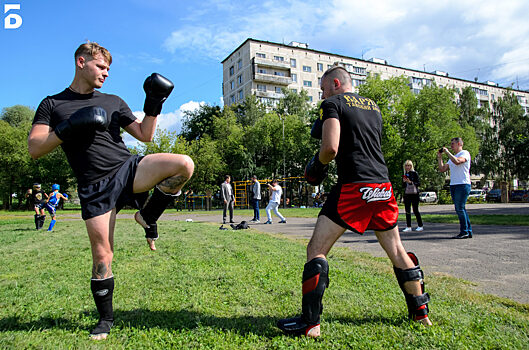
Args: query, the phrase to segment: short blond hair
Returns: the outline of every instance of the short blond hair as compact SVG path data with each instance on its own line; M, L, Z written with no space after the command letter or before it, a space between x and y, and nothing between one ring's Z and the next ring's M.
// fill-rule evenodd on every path
M97 43L88 41L88 42L80 45L75 52L74 56L76 61L79 56L94 58L99 54L100 54L105 58L109 65L112 63L112 57L109 51L105 48L101 46Z
M415 171L414 170L413 162L410 160L406 160L403 165L404 173L406 173L406 165L411 165L411 171Z

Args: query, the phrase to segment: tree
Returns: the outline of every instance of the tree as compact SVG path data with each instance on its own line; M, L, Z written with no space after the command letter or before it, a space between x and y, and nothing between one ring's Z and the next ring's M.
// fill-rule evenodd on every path
M207 104L202 104L197 110L189 111L184 111L185 118L184 118L181 135L187 140L195 140L200 138L204 135L207 134L211 135L213 130L213 119L221 115L221 108L218 106L211 106Z
M13 127L19 127L24 125L26 126L31 123L35 114L35 111L29 107L21 105L15 105L15 106L3 108L2 110L1 119L5 121Z
M487 153L482 155L486 163L492 166L495 174L505 181L509 181L516 177L523 179L527 178L529 174L529 165L528 161L529 157L527 131L529 128L529 117L524 112L518 101L517 97L512 91L508 91L504 96L493 103L493 112L492 116L493 126L486 140L487 148ZM497 137L496 143L498 147L494 147L494 138Z

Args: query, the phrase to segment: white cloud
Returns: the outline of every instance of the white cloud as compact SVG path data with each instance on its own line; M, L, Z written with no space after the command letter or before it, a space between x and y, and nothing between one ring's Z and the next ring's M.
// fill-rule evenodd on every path
M168 35L164 45L167 50L180 57L187 54L189 58L201 56L216 60L222 60L248 37L275 42L285 42L296 41L309 43L310 48L349 56L369 58L376 57L386 59L390 64L420 70L442 70L460 78L471 79L479 73L479 80L502 79L506 81L516 76L527 75L526 64L502 64L508 62L529 58L529 22L526 18L526 0L505 0L500 2L491 0L448 0L444 1L424 0L420 2L409 0L390 0L368 1L333 0L327 2L315 0L270 0L262 2L218 0L204 1L200 9L188 16L193 19ZM504 66L495 70L496 65Z
M188 101L180 106L178 109L173 112L165 113L160 114L157 119L157 129L166 130L172 132L180 133L181 132L184 114L185 111L193 111L199 108L200 106L205 104L205 102ZM125 132L123 135L124 143L129 147L137 146L141 143L129 134ZM143 120L144 116L144 111L137 111L132 113L140 120Z

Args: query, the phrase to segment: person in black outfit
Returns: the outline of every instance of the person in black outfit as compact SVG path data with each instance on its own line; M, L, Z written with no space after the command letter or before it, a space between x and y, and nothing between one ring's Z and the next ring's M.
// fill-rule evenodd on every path
M48 196L41 188L41 183L34 183L33 188L28 190L26 194L26 198L31 196L31 199L33 203L35 212L34 218L35 220L35 226L38 231L42 228L45 221L45 207Z
M423 231L423 224L420 212L419 211L419 190L420 182L419 177L417 173L414 169L413 164L411 160L406 160L403 165L404 171L403 180L403 184L404 194L403 194L406 216L406 223L407 225L403 232L408 232L412 231L411 222L411 207L413 207L413 212L416 218L418 226L414 231Z
M407 253L402 244L397 226L398 208L381 148L382 128L382 117L378 106L371 100L353 93L351 76L343 67L335 66L326 71L321 79L322 96L325 100L321 104L319 118L315 123L310 135L321 140L320 149L306 166L305 177L308 183L314 186L320 185L327 175L328 165L334 158L337 166L338 182L331 190L319 215L310 241L307 247L307 258L302 277L302 313L300 317L282 319L277 322L277 326L285 333L299 336L316 337L320 336L320 316L323 310L322 301L325 289L329 286L329 266L326 257L337 239L348 229L361 235L367 230L373 230L381 246L387 254L392 263L397 280L406 300L409 318L428 326L432 324L428 317L429 294L424 292L423 273L419 266L417 257L412 253Z
M174 86L168 79L154 72L145 81L143 85L146 96L144 107L145 116L142 121L138 120L124 101L117 96L99 92L109 74L112 58L108 50L94 42L89 42L79 46L75 53L75 75L70 86L58 94L44 98L37 109L28 139L28 149L33 160L42 157L60 145L65 153L77 179L82 212L90 241L93 259L91 289L100 318L96 326L91 332L92 339L98 340L107 338L114 321L112 304L114 285L112 269L114 231L117 213L126 203L140 209L135 215L136 221L144 228L150 248L154 250L154 240L158 238L157 220L171 201L193 174L194 164L191 158L186 155L170 154L152 154L144 156L131 155L120 135L121 128L140 141L147 142L151 141L155 131L158 116L161 112L163 102L167 99ZM151 196L148 192L154 188Z

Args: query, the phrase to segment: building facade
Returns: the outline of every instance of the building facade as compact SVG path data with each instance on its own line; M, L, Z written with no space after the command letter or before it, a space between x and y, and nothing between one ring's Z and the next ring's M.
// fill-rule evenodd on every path
M307 91L310 101L315 104L321 99L321 92L320 87L321 77L326 70L336 64L343 66L350 74L355 88L364 83L368 75L376 75L383 79L401 76L408 76L410 89L415 93L419 93L422 88L435 82L439 87L454 87L460 91L469 85L476 94L479 107L490 107L494 101L505 94L506 89L491 81L479 82L450 77L448 73L439 71L426 72L389 65L385 60L374 58L365 60L309 49L307 44L292 41L289 45L257 40L249 38L245 41L226 58L222 61L223 67L223 83L222 87L224 106L242 102L246 96L253 94L264 103L274 105L282 96L281 88L287 88L297 92L303 90ZM529 114L529 93L521 90L513 90L526 114Z

